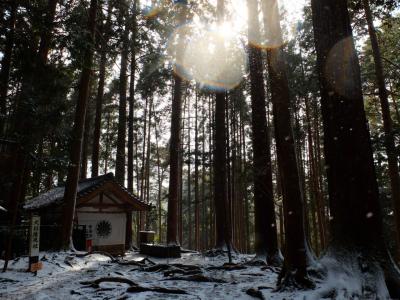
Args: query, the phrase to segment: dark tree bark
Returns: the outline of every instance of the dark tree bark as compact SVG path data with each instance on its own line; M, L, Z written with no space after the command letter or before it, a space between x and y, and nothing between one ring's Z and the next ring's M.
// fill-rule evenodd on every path
M134 123L135 89L136 60L136 51L137 21L136 22L137 8L137 0L133 1L132 24L132 31L130 51L131 51L130 78L129 93L129 97L128 101L129 105L128 126L128 152L127 165L128 190L133 194L134 176Z
M225 105L225 93L221 92L216 93L214 141L214 177L213 175L214 183L214 202L215 208L216 230L216 243L215 247L222 249L230 245L231 241L230 224L228 224L228 211L227 182L226 157L225 112L226 114Z
M226 246L230 252L232 236L231 231L231 225L229 221L229 208L227 182L227 166L226 151L227 147L226 138L226 97L225 92L217 92L216 95L214 133L214 165L213 163L214 171L213 177L214 189L214 204L215 208L216 234L216 242L215 247L218 249L224 249ZM218 22L222 23L224 19L224 0L217 0L217 12ZM218 45L219 47L223 47L223 45Z
M17 14L17 1L11 1L10 16L8 22L8 31L6 35L6 39L5 46L1 63L0 80L0 135L3 134L5 122L7 111L7 103L8 85L10 74L11 63L12 59L12 55L14 44L15 27Z
M213 170L214 160L214 156L213 152L214 146L214 139L215 141L214 135L215 119L215 115L214 111L215 111L212 100L211 95L208 100L208 111L209 125L208 129L209 145L208 153L209 165L210 178L209 183L209 203L210 211L208 223L210 229L210 233L208 241L208 246L211 247L215 242L215 218L214 197L214 191L212 187L214 180L214 174Z
M207 212L206 191L206 159L207 155L205 151L205 140L206 134L205 136L206 122L206 109L205 107L206 99L207 98L203 97L202 106L202 138L201 145L202 149L201 156L201 189L202 211L202 215L201 226L202 230L201 235L201 245L200 249L203 250L207 248L207 241L209 233L207 220L208 220Z
M127 1L121 1L120 6L121 21L123 21L125 27L123 33L122 39L121 58L120 74L119 83L119 107L118 130L116 162L115 177L117 181L120 184L124 186L125 184L125 150L126 144L127 114L126 110L127 106L127 69L128 65L129 45L129 31L130 31L128 19L128 14L126 13L127 5Z
M81 179L86 179L87 177L88 157L90 132L91 128L92 117L90 111L91 102L90 91L89 92L88 107L89 107L86 111L83 142L82 149L81 161L80 176Z
M348 261L353 261L367 275L378 274L381 267L391 298L400 298L400 289L399 272L394 267L387 250L383 239L382 218L370 136L364 108L359 63L354 44L352 30L346 1L312 0L312 9L315 41L317 53L317 65L319 74L321 93L321 105L324 128L324 146L327 171L331 220L331 240L329 253L335 257L341 265L346 263L342 260L344 254Z
M182 79L174 72L173 76L174 78L174 87L172 103L171 122L171 133L169 155L170 173L169 186L168 205L167 228L167 243L171 245L179 245L178 236L178 206L180 182L179 162L180 158L181 140L181 126L182 104ZM178 12L178 25L183 24L186 13L186 8L184 5L178 6L181 11ZM184 36L179 36L177 54L178 60L181 55L182 57L183 50Z
M199 194L199 153L198 130L199 132L198 123L198 110L199 108L198 93L196 88L195 113L195 142L194 155L195 163L194 186L195 208L195 238L194 249L199 251L200 241L200 217Z
M100 49L99 76L97 93L96 100L96 105L95 120L94 125L91 164L92 162L91 176L96 178L99 174L99 159L100 147L101 125L103 104L104 92L105 80L106 76L107 54L107 42L108 32L110 29L112 8L111 1L108 2L108 8L106 24L101 24L100 33L101 36L100 41Z
M85 51L83 68L79 85L79 92L72 135L72 143L70 153L70 162L64 196L64 204L61 223L60 247L64 249L68 249L72 230L72 226L75 212L76 196L80 167L83 134L85 121L85 117L89 93L89 85L93 60L93 49L95 34L97 6L97 0L91 0L90 4L88 24L88 32L87 39L89 43Z
M265 99L265 92L261 49L253 43L259 39L260 31L258 19L258 4L256 0L248 0L249 40L249 58L251 89L252 123L253 157L253 161L255 220L255 251L258 256L266 256L267 263L275 265L281 263L280 255L278 247L276 219L273 192L271 160L270 147L268 134L269 134L266 115Z
M278 5L276 0L263 0L264 25L270 41L274 47L267 50L268 62L268 66L274 121L275 136L277 151L278 164L282 187L285 228L285 253L284 266L280 275L278 284L283 288L289 285L299 285L304 287L308 287L312 284L307 278L307 267L310 253L305 234L305 226L304 203L296 154L292 128L292 123L290 111L290 101L289 88L282 48L283 43L279 16Z
M23 81L21 87L18 104L16 106L16 114L13 126L13 133L17 143L17 148L12 159L10 175L12 178L12 184L10 194L5 196L8 201L10 227L7 241L4 266L3 271L7 270L8 260L10 257L12 246L12 238L18 213L19 204L25 197L31 167L30 160L30 153L35 147L39 143L38 138L33 135L29 134L33 122L30 99L31 94L35 87L34 80L46 64L49 47L51 41L55 15L56 0L49 0L46 17L46 30L41 32L39 50L36 39L33 43L26 51L27 57L24 57ZM10 26L11 42L14 38L14 34L15 20L11 19L17 17L11 15ZM1 78L8 82L10 67L7 62L1 67L6 67L5 74L7 78ZM17 4L14 0L11 9L11 14L16 14ZM5 49L11 53L4 53L11 59L12 46L11 49ZM6 90L0 92L5 92L4 97L7 97L7 85ZM9 47L14 45L5 45Z
M148 97L146 97L145 102L143 117L143 135L142 142L143 140L142 147L142 151L141 155L142 155L141 159L142 163L141 165L140 184L140 198L143 202L144 201L145 195L144 196L145 190L145 169L146 163L145 165L146 151L146 141L148 126L147 120L148 108Z
M41 32L41 36L38 53L40 61L44 64L46 64L48 59L48 54L50 50L52 33L54 26L54 22L57 4L59 0L49 0L48 5L48 14L46 14L45 21L45 26L43 27L43 31Z
M164 173L165 169L161 170L161 158L160 153L159 142L160 136L158 128L159 128L159 122L155 121L155 130L156 146L157 168L157 175L158 187L157 198L158 220L158 230L159 234L158 238L158 242L161 243L163 239L162 238L162 186L164 177ZM153 111L155 111L154 104L153 102Z
M190 97L186 96L187 106L187 129L188 133L187 136L187 156L188 154L187 166L188 170L187 175L187 204L188 202L187 211L188 221L187 225L188 229L188 248L192 250L192 234L193 230L192 221L192 190L191 185L192 187L191 172L191 163L192 165L191 159L192 155L191 150L191 104Z
M394 138L393 123L390 112L390 108L388 98L388 93L385 82L384 73L380 49L376 32L373 22L373 18L369 0L364 0L362 1L364 8L373 54L376 79L377 82L382 113L382 118L384 127L386 152L388 157L388 170L392 195L392 200L395 216L396 227L397 257L400 260L400 180L398 162Z

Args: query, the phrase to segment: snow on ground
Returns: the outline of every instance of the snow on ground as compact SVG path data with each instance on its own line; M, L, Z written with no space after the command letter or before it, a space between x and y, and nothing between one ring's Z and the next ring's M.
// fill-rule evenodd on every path
M23 257L10 262L8 272L0 274L0 299L35 299L39 300L62 299L133 299L137 300L152 299L235 299L246 300L255 299L246 294L246 289L263 287L261 291L266 299L317 299L312 291L278 293L273 291L277 278L277 273L270 270L264 270L259 266L248 266L244 269L231 271L221 270L207 270L211 266L221 266L228 261L226 257L206 257L201 254L193 253L183 254L181 259L161 259L149 258L156 263L178 263L188 265L196 265L201 267L205 276L226 281L226 283L209 283L172 280L166 280L163 272L148 272L141 270L139 266L127 265L121 265L112 261L109 257L99 254L93 254L83 257L78 257L72 252L56 252L52 253L41 253L40 257L43 263L43 269L36 275L26 272L28 261L28 257ZM142 286L149 287L177 288L186 291L187 295L168 294L155 292L127 293L128 284L105 282L96 287L85 286L80 282L93 280L104 277L121 277L129 279ZM139 261L145 257L135 252L128 252L123 260L134 260ZM234 255L234 262L239 263L252 260L253 256L245 255ZM0 267L5 263L0 260Z

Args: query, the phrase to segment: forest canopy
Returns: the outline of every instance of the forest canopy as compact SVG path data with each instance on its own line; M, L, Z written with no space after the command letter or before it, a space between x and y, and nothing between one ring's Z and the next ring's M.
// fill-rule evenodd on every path
M6 209L3 225L7 228L3 246L5 262L12 257L13 231L27 220L24 203L55 188L64 187L63 201L57 221L57 249L68 249L76 218L77 198L81 182L111 173L116 182L139 201L153 207L149 212L127 213L127 244L141 247L137 237L141 231L154 231L156 243L217 255L226 255L232 264L232 253L255 254L255 259L280 270L276 286L280 292L291 288L311 289L338 264L346 272L351 267L361 273L363 294L354 297L400 297L400 275L397 268L400 256L400 182L399 165L400 119L399 105L400 87L400 9L397 0L312 0L308 1L270 0L69 0L5 0L0 3L0 206ZM385 288L379 289L383 279Z

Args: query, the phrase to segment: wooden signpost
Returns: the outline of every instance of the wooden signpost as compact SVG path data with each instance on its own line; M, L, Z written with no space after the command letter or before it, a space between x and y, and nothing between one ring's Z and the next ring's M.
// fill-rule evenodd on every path
M36 274L38 270L42 269L42 264L39 260L39 256L40 234L40 216L33 215L32 214L30 223L30 227L29 256L29 271L32 272Z

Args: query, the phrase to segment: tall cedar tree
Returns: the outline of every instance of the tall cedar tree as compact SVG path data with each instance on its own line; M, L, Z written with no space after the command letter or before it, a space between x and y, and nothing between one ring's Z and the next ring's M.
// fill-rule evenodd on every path
M133 176L134 170L134 116L135 94L136 55L136 50L137 22L136 18L137 12L137 0L134 0L133 3L131 20L130 29L132 32L130 47L130 55L131 59L130 70L129 98L128 99L129 108L128 121L128 139L127 178L128 181L127 186L129 192L133 193L133 188L134 180ZM129 247L132 242L132 212L129 212L127 220L127 244Z
M101 125L103 105L104 91L106 75L107 57L107 42L109 35L111 24L112 5L112 1L108 1L108 10L105 25L101 19L99 28L98 33L100 39L99 43L100 47L99 49L100 53L99 72L98 86L97 91L96 100L96 104L95 119L93 135L92 157L91 166L92 164L91 175L93 177L97 177L99 174L99 159L100 147Z
M116 163L115 176L118 183L124 186L125 184L125 158L127 118L126 107L127 109L127 73L129 49L129 32L130 30L128 14L128 5L126 1L120 1L119 11L121 24L124 27L122 36L121 47L121 63L120 67L119 90L119 107L118 130L117 144Z
M129 192L133 193L134 175L133 177L134 171L134 117L135 95L135 85L136 63L136 57L137 47L136 43L137 33L137 22L136 18L137 14L137 0L133 0L131 28L132 32L130 49L131 53L130 75L129 96L128 102L129 106L128 125L128 142L127 175L128 183L127 185Z
M248 0L248 16L249 24L248 28L249 50L249 57L251 92L252 119L253 161L255 220L255 251L258 256L266 256L267 262L274 265L280 264L280 255L278 246L276 220L273 193L271 159L269 139L269 133L266 115L264 78L263 77L262 52L257 43L260 39L260 27L258 17L258 0Z
M312 0L313 21L321 95L321 106L324 129L325 161L326 159L331 223L331 232L330 255L334 255L341 265L348 261L355 262L366 276L379 274L382 269L391 298L400 298L400 284L398 271L390 258L383 239L382 218L370 136L364 109L359 62L355 49L348 9L346 0ZM347 261L342 261L345 256Z
M12 55L14 44L15 28L17 16L17 1L10 1L10 16L8 20L8 30L6 34L6 38L3 56L1 63L0 80L0 135L3 134L7 110L7 103L8 85L10 74Z
M91 0L90 4L86 36L87 44L84 55L83 67L80 80L78 96L73 130L72 133L72 141L70 153L70 161L64 195L64 204L61 223L60 247L64 249L68 248L72 231L72 225L74 216L78 181L79 177L83 135L87 105L89 94L89 85L93 62L93 51L95 35L97 7L97 0Z
M304 202L300 179L296 154L296 150L291 123L289 86L286 71L286 67L282 51L283 40L281 31L278 4L276 0L263 0L263 6L264 24L270 46L267 52L268 62L268 67L273 108L275 136L277 151L278 165L281 182L283 198L285 229L285 253L284 266L280 275L278 284L283 288L288 285L294 285L309 286L310 282L307 278L307 267L310 257L309 249L305 235L305 225Z
M195 250L199 250L200 244L200 218L199 195L199 147L198 136L199 126L198 121L199 97L198 92L196 86L195 97L195 147L194 151L195 157L195 176L194 180L195 190L195 242Z
M395 215L397 251L398 258L400 258L400 182L399 169L394 138L393 123L390 113L390 110L388 98L388 93L385 82L381 53L375 28L369 0L362 0L368 27L369 34L374 61L376 79L379 93L379 97L381 106L385 137L385 144L388 161L388 168L392 197L392 201Z
M176 71L173 74L174 82L174 86L172 103L171 122L171 131L169 155L170 173L169 185L168 204L167 227L167 243L170 245L179 245L178 236L178 204L180 188L180 167L181 137L181 127L182 105L182 80ZM177 24L178 26L184 23L186 16L186 4L179 5L177 4L174 6L179 10ZM184 36L179 35L176 55L178 63L183 54L184 40ZM176 67L180 67L177 64Z
M30 153L37 143L37 139L35 135L28 134L32 125L34 122L31 110L31 95L36 86L34 79L40 77L39 73L43 72L48 60L48 54L50 47L57 3L57 0L49 0L44 22L44 28L41 29L39 47L35 41L26 50L27 57L25 57L23 79L17 107L17 111L12 125L17 142L15 154L13 153L10 165L11 169L12 184L10 193L8 196L8 205L10 227L6 244L5 261L3 271L7 269L12 247L12 237L14 233L15 225L17 219L19 203L25 198L27 184L31 166L30 161ZM15 21L11 25L15 26Z
M214 201L215 209L216 231L216 249L223 249L228 246L228 251L230 251L232 236L231 231L229 206L228 201L226 151L227 146L226 137L226 94L223 90L216 93L215 116L214 151L214 173L213 177L214 181ZM224 0L218 0L217 5L217 13L218 23L222 24L224 20ZM221 44L217 47L224 47Z

